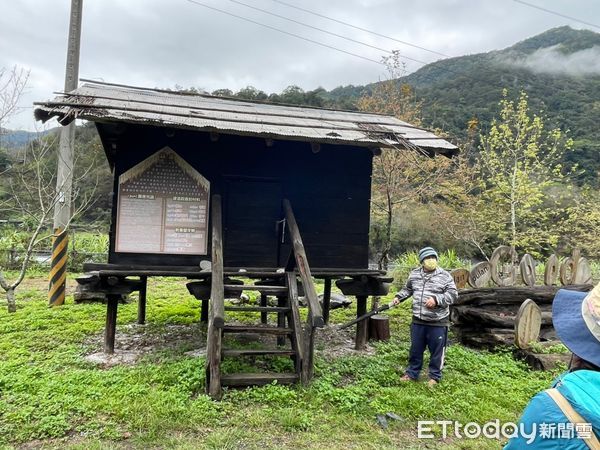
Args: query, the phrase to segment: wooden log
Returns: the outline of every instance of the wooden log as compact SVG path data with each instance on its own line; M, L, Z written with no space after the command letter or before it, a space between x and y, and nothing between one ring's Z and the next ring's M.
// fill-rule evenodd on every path
M376 315L369 318L369 339L379 341L388 341L390 337L389 317L381 315Z
M520 350L516 355L522 359L535 370L554 370L561 364L568 365L571 359L571 354L568 353L564 354L545 354L535 353L528 350Z
M224 325L224 285L223 262L222 218L221 198L219 194L212 197L211 217L212 223L212 264L210 314L210 324L217 328L222 328Z
M120 295L108 294L107 297L107 306L106 321L104 341L104 352L108 354L114 354L116 330L117 312Z
M521 304L525 299L529 298L535 301L538 305L545 304L551 304L558 289L566 289L584 292L590 291L593 287L590 283L583 285L572 285L563 287L553 286L536 286L532 287L522 286L514 286L490 288L484 288L464 290L460 290L455 305L480 305L503 304Z
M465 305L451 308L451 321L456 325L475 325L483 327L490 327L513 328L519 307L515 305L502 306L504 305L496 305L474 306ZM542 310L542 326L547 325L552 325L552 320L551 305L543 305L547 311Z
M357 350L362 350L366 347L368 335L368 324L366 320L361 320L363 321L358 322L356 327L355 348ZM357 318L362 316L367 313L367 296L356 296L357 302Z
M289 200L284 199L283 204L290 234L292 238L296 267L301 278L309 308L309 313L311 317L313 326L318 327L323 327L325 323L323 317L322 309L315 288L303 243L301 237Z
M137 324L144 324L146 319L146 313L147 291L147 276L140 276L140 285L139 294L138 307Z

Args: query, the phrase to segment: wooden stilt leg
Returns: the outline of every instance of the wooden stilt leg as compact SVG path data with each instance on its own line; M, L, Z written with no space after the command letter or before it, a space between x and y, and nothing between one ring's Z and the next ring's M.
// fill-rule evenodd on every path
M201 313L200 320L203 324L208 322L208 314L209 300L207 299L202 299L201 302Z
M330 305L331 294L332 280L329 278L325 278L324 282L323 305L322 304L323 310L323 317L325 324L328 324L329 319Z
M147 276L140 276L140 283L141 283L139 292L138 311L137 324L144 324L146 319L146 314L147 280Z
M355 350L363 350L366 346L368 334L368 320L363 320L358 322L356 326L356 331ZM356 296L357 302L357 318L367 313L367 296Z
M116 330L117 311L120 295L108 294L107 297L107 304L106 325L105 330L104 349L105 353L112 354L114 353L115 338Z

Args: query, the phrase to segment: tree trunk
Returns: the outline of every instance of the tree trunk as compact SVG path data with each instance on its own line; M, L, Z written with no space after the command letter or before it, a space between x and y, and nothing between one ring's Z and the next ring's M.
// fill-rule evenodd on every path
M16 303L15 290L14 288L10 288L6 291L7 305L7 309L9 313L15 313L17 308L16 307Z

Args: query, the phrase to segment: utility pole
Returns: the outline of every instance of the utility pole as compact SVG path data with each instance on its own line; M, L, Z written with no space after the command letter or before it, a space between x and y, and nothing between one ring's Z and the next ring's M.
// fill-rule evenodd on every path
M68 234L66 229L71 218L72 208L72 186L74 159L74 152L75 120L61 129L59 152L57 164L57 177L56 192L59 200L55 203L54 218L54 231L51 268L49 279L49 306L56 306L64 304L65 298L66 270L68 255ZM83 0L71 0L71 6L64 92L70 92L78 87L81 28Z

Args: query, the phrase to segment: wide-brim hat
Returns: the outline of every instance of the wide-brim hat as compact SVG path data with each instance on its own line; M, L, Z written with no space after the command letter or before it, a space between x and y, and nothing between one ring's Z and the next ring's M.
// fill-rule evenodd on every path
M562 289L558 291L553 301L552 314L553 323L559 338L572 353L596 366L600 366L600 282L591 292L587 293Z

